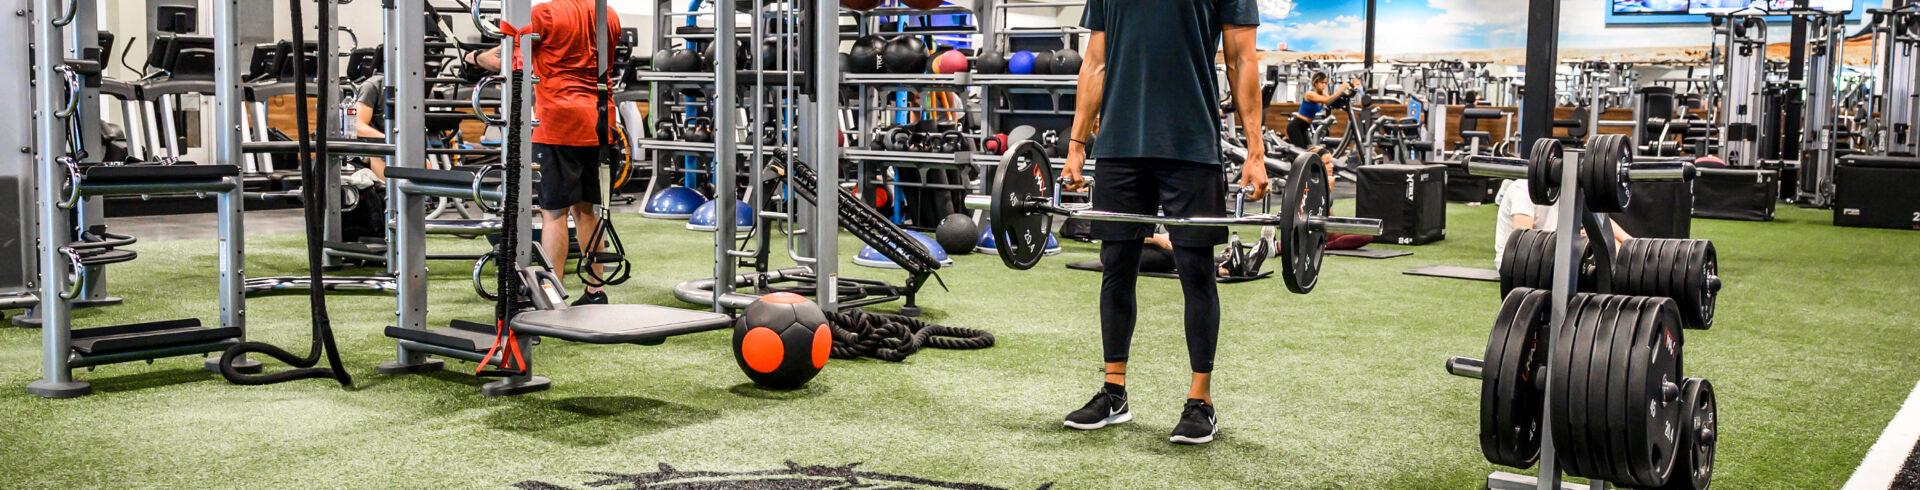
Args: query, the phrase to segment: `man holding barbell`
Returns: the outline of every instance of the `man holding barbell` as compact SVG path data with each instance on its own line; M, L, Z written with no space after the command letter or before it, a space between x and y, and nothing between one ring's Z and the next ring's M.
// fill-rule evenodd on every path
M1064 175L1073 191L1088 187L1082 171L1088 156L1099 160L1099 184L1092 187L1094 210L1175 217L1225 216L1227 198L1219 142L1223 131L1212 65L1223 40L1227 72L1237 118L1247 133L1248 154L1238 185L1249 190L1248 200L1264 199L1268 186L1261 129L1260 62L1255 46L1259 15L1256 0L1088 0L1082 23L1091 33L1078 83L1077 99ZM1082 408L1067 415L1065 426L1088 431L1132 420L1124 384L1130 344L1137 317L1135 290L1144 240L1153 235L1153 225L1100 221L1092 223L1092 237L1102 241L1101 330L1105 363L1105 386ZM1176 444L1211 443L1218 428L1210 387L1220 316L1212 249L1227 241L1227 228L1179 226L1168 229L1185 299L1185 332L1193 375L1184 410L1169 439Z

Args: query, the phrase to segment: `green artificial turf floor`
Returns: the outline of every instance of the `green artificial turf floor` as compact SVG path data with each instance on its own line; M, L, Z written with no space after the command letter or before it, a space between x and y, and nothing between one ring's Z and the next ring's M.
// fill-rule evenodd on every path
M394 349L381 332L394 315L391 297L331 297L339 343L357 383L348 390L322 379L259 387L230 386L191 357L108 366L75 375L94 383L95 395L71 400L38 400L19 388L39 375L38 331L0 327L0 480L10 487L495 488L536 481L581 489L605 472L752 471L818 466L1017 488L1251 487L1475 488L1492 469L1477 450L1477 382L1446 375L1441 362L1451 355L1479 356L1497 306L1497 284L1405 276L1403 270L1433 264L1489 267L1493 208L1453 204L1447 240L1391 261L1329 257L1320 287L1312 295L1290 295L1277 279L1221 287L1225 317L1215 381L1222 428L1219 441L1204 447L1174 447L1164 440L1179 411L1187 379L1177 282L1146 278L1131 376L1135 423L1093 433L1064 430L1058 421L1097 388L1099 364L1095 274L1064 270L1067 262L1094 258L1095 245L1074 243L1033 271L1012 272L987 255L960 256L943 277L951 292L931 290L921 300L931 321L994 331L1000 345L985 351L924 351L904 363L838 360L801 392L766 392L744 383L722 331L677 338L657 347L546 343L538 347L539 370L555 381L551 391L507 399L482 398L462 362L434 375L386 376L373 371ZM1827 213L1783 207L1777 223L1695 220L1694 236L1715 240L1726 282L1714 330L1688 332L1687 375L1710 377L1719 391L1721 430L1717 479L1720 488L1838 488L1919 378L1920 330L1920 234L1831 227ZM212 240L140 243L140 260L113 268L112 290L128 298L124 306L80 311L80 326L194 316L212 320ZM639 266L632 281L611 291L615 301L672 304L671 286L711 271L711 236L625 214L617 219ZM251 338L305 350L308 325L302 296L256 299L248 304ZM433 263L432 322L488 316L492 309L468 290L466 263ZM297 274L303 266L299 236L248 237L250 275ZM477 251L480 242L434 241L436 251ZM900 273L848 266L845 274L898 280Z

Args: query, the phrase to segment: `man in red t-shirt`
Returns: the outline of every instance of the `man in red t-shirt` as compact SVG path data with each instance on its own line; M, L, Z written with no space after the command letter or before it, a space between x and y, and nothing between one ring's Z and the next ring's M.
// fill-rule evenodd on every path
M601 164L601 135L596 134L599 115L594 105L598 102L596 69L597 58L592 0L556 0L534 6L527 32L540 35L532 50L533 71L538 80L534 92L534 113L539 123L532 132L532 161L540 165L539 205L543 212L542 246L548 263L564 271L568 249L567 219L571 214L580 238L595 237L599 222L593 206L603 204L599 171ZM499 46L468 58L468 62L496 72L502 67ZM606 304L607 296L599 287L589 287L575 304ZM617 13L610 8L605 14L609 49L621 26ZM604 242L588 244L583 241L582 247L598 253L604 246ZM609 100L609 115L615 110ZM611 143L614 135L606 135L606 140ZM598 273L602 265L592 264ZM612 72L611 61L605 71Z

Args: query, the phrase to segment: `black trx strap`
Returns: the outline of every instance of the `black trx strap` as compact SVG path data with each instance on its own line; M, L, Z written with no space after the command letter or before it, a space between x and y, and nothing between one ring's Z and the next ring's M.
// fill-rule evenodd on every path
M601 213L597 210L596 215L599 222L592 235L579 240L581 257L576 266L575 274L586 286L595 288L624 283L630 276L631 263L625 256L624 245L613 228L609 213ZM610 68L610 47L612 43L607 20L603 15L608 9L607 0L595 0L592 14L594 34L593 41L596 53L595 77L596 109L597 163L605 166L611 159L611 127L609 112L611 82L608 75ZM603 276L592 267L599 262L596 250L602 242L608 242L607 249L620 257L615 274L610 277ZM610 181L603 181L600 186L602 194L611 194Z
M325 297L321 251L324 230L322 213L321 166L328 160L327 131L319 131L318 146L311 130L307 101L309 97L303 63L294 63L292 68L295 82L295 115L298 138L300 170L304 184L301 188L305 210L306 253L310 283L309 298L313 337L307 355L302 358L273 345L256 342L243 342L227 349L222 355L219 364L221 375L231 383L243 385L265 385L301 379L331 377L344 386L351 386L351 376L343 367L331 328ZM248 353L264 354L297 368L283 372L257 375L242 374L233 365ZM294 46L304 46L303 0L289 0ZM317 21L319 36L329 36L332 23L328 8L320 8ZM320 74L316 79L320 94L331 93L334 78L329 74ZM328 104L316 104L318 113L313 120L327 121ZM323 350L326 356L329 368L315 368ZM228 237L237 240L242 237Z

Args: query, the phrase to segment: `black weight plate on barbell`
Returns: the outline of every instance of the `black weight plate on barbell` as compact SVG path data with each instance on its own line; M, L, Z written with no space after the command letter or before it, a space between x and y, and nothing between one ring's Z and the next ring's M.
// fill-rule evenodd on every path
M1617 320L1620 303L1627 297L1616 295L1593 295L1589 300L1587 309L1581 313L1587 317L1582 321L1593 328L1592 351L1588 359L1587 369L1582 376L1586 403L1576 406L1576 420L1585 420L1581 428L1585 443L1581 446L1587 463L1591 463L1584 467L1588 476L1596 477L1611 474L1616 463L1611 451L1613 447L1608 438L1609 414L1605 408L1612 394L1610 371L1615 360L1616 328L1609 320Z
M1517 288L1534 288L1529 279L1533 265L1529 260L1534 252L1533 237L1529 230L1518 230L1511 235L1510 246L1505 253L1512 258L1513 262L1511 269L1503 279L1507 284L1509 290Z
M1550 289L1554 286L1550 280L1551 274L1553 245L1554 239L1552 233L1535 230L1528 230L1529 237L1529 251L1527 257L1527 269L1522 276L1522 284L1526 287Z
M1538 454L1539 444L1538 434L1541 418L1539 392L1532 388L1532 376L1526 372L1533 368L1531 350L1536 347L1532 341L1537 339L1537 326L1541 305L1549 299L1537 290L1525 290L1515 314L1508 318L1507 338L1503 342L1502 367L1498 375L1504 379L1497 386L1496 398L1501 404L1495 417L1502 425L1496 439L1503 449L1507 459L1497 463L1523 469L1531 467Z
M1596 135L1588 139L1589 143L1581 163L1581 187L1586 194L1589 211L1608 213L1623 211L1626 205L1625 180L1621 169L1630 159L1624 140L1617 135Z
M1508 235L1501 259L1498 265L1498 275L1500 282L1500 293L1503 299L1516 287L1516 265L1520 262L1519 256L1523 241L1524 234L1516 230Z
M1568 308L1568 324L1574 327L1574 343L1569 363L1569 371L1562 389L1568 393L1565 416L1570 428L1565 445L1556 440L1556 448L1563 448L1568 464L1568 473L1586 475L1592 469L1589 437L1586 430L1589 424L1587 407L1593 402L1588 397L1589 374L1594 348L1596 318L1591 315L1589 306L1596 302L1590 294L1578 294L1577 308Z
M1032 203L1051 200L1055 183L1050 162L1038 143L1026 139L1013 145L1003 157L995 174L993 193L989 214L999 254L1005 265L1015 270L1026 270L1035 266L1044 254L1052 216L1043 210L1035 208Z
M1551 138L1536 139L1530 150L1527 175L1529 196L1536 205L1547 206L1555 203L1559 194L1559 179L1555 178L1552 169L1561 165L1564 160L1564 149L1559 141Z
M1675 470L1661 490L1706 490L1710 487L1716 443L1714 439L1717 435L1717 405L1710 382L1703 378L1687 378L1682 385L1682 405L1680 422L1681 450L1677 455Z
M1717 256L1710 241L1696 240L1692 244L1688 259L1683 265L1687 268L1682 289L1684 297L1679 298L1682 316L1688 328L1707 329L1711 327L1717 294L1709 280L1717 275Z
M1528 230L1529 240L1529 251L1527 257L1528 269L1522 274L1522 284L1526 287L1552 289L1550 274L1554 238L1551 233L1537 230Z
M1627 471L1616 478L1617 483L1625 485L1642 483L1650 472L1644 454L1647 438L1644 413L1647 400L1644 385L1638 376L1643 376L1648 362L1648 345L1658 327L1663 302L1671 302L1671 299L1649 296L1636 296L1642 299L1641 305L1636 315L1623 321L1622 328L1630 328L1633 332L1632 361L1619 381L1628 392L1617 402L1618 408L1625 417L1618 431L1623 444L1627 449L1622 456L1627 458Z
M1324 230L1309 225L1310 221L1320 220L1330 214L1331 200L1325 168L1317 163L1317 154L1308 153L1302 155L1293 162L1293 173L1286 180L1286 188L1282 195L1281 218L1284 224L1280 232L1283 257L1281 274L1288 289L1295 294L1308 294L1316 285L1328 236Z
M1601 372L1607 394L1595 408L1604 414L1605 423L1598 428L1604 433L1602 443L1607 447L1608 475L1619 475L1625 473L1628 459L1626 452L1628 445L1625 439L1626 423L1626 402L1629 385L1625 380L1627 369L1631 363L1638 315L1645 301L1645 297L1609 295L1619 299L1612 314L1604 320L1612 331L1609 358L1606 369Z
M1524 469L1532 466L1538 459L1543 432L1544 402L1544 383L1538 377L1545 372L1545 346L1541 341L1552 321L1552 295L1549 291L1533 290L1528 297L1531 301L1523 304L1520 313L1515 319L1521 328L1517 336L1509 340L1509 348L1518 354L1512 361L1517 362L1512 406L1514 422L1511 446L1521 452L1515 456L1523 461L1515 467ZM1514 341L1519 343L1517 350L1513 345Z
M1656 486L1666 481L1675 467L1675 457L1680 448L1677 433L1680 404L1678 399L1666 400L1664 386L1668 384L1678 385L1682 380L1680 372L1682 332L1680 312L1670 299L1654 298L1648 303L1658 310L1651 330L1643 333L1642 344L1636 350L1636 357L1641 357L1644 362L1635 364L1629 372L1629 396L1640 405L1627 413L1633 416L1629 429L1638 431L1645 442L1632 448L1633 464L1641 471L1634 483L1639 486Z
M1572 358L1577 332L1574 328L1577 308L1584 297L1576 295L1569 300L1567 308L1568 313L1560 324L1554 326L1551 358L1548 377L1554 386L1547 399L1554 444L1560 454L1560 461L1563 466L1571 468L1567 455L1571 433L1568 412L1569 394L1571 390L1567 389L1571 372Z
M1505 374L1508 364L1506 358L1506 343L1514 324L1513 320L1526 296L1526 289L1506 294L1491 328L1485 353L1481 379L1480 416L1480 443L1483 454L1489 462L1506 465L1513 459L1510 450L1499 438L1510 425L1510 421L1501 417L1509 403L1499 397L1503 384L1511 381Z

